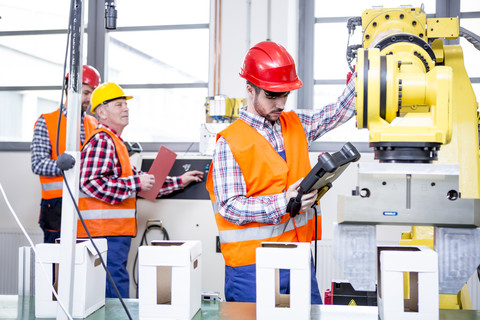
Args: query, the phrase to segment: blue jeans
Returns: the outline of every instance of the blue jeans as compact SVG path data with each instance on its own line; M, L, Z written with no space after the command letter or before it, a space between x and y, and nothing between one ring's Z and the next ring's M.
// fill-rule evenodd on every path
M108 246L107 257L107 267L122 298L129 298L129 275L126 266L131 243L131 237L124 236L126 237L116 236L118 237L106 237ZM117 295L107 275L106 286L106 298L117 298Z

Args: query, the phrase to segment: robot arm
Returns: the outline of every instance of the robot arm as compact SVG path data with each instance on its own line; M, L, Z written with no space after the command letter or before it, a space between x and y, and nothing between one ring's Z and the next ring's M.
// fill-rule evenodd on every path
M451 38L458 37L458 18L449 18L427 19L421 8L399 8L397 9L377 9L367 10L362 14L363 40L363 48L359 48L357 54L357 97L356 104L358 128L368 128L370 144L374 148L376 158L383 162L420 162L427 163L437 160L437 152L441 145L450 143L453 123L452 111L453 107L453 67L443 65L444 57L443 43L440 38Z

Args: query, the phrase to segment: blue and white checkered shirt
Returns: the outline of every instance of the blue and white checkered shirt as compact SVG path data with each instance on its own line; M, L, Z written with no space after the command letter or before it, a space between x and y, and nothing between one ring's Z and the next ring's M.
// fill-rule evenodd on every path
M287 201L284 193L254 197L246 197L247 191L246 184L240 168L234 157L228 144L221 136L217 142L213 158L213 171L214 191L220 214L227 220L238 225L253 222L276 224L280 222L282 217L286 212ZM336 103L328 105L320 110L301 109L293 110L298 116L303 126L309 145L319 137L348 120L354 115L355 107L355 77L352 77ZM260 116L241 110L239 118L251 126L270 142L274 149L280 153L284 150L284 143L279 119L274 124Z
M55 151L56 146L52 146L50 141L47 127L45 119L42 114L37 121L34 131L32 142L30 147L31 153L31 167L34 174L45 176L61 176L61 170L56 166L56 161L51 158L52 148ZM83 144L85 137L84 121L83 121L85 114L82 113L80 129L80 142ZM64 116L67 117L67 109L63 108L62 109Z

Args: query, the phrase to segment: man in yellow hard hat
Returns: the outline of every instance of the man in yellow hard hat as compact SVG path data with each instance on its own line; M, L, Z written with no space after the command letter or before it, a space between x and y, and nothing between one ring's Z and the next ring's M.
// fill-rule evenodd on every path
M109 82L101 85L93 92L91 112L97 116L99 123L97 127L86 140L81 152L80 185L79 208L89 231L92 237L106 237L108 246L107 267L113 278L121 296L125 298L129 298L129 277L126 267L131 240L137 234L136 215L136 192L150 190L155 182L154 176L140 171L131 165L127 149L121 137L123 131L129 122L129 109L126 102L134 97L125 94L122 88L116 84ZM191 183L201 181L203 173L199 171L190 171L178 177L167 177L158 195L164 195L185 187ZM77 237L82 238L88 237L85 230L79 220L77 230ZM113 287L107 278L106 297L116 297Z

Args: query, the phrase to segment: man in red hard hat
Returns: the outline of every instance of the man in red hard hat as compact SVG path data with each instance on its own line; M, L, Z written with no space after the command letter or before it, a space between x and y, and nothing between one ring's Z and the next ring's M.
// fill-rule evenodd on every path
M256 262L255 252L262 242L311 242L315 237L315 214L319 215L320 208L312 209L317 195L316 191L303 195L301 213L292 219L286 210L289 199L296 197L299 184L311 169L308 150L310 144L325 133L350 119L354 114L355 80L353 76L344 91L335 104L328 105L319 110L296 110L284 112L289 92L301 88L302 82L297 76L293 57L280 45L269 40L255 45L246 54L240 76L245 79L248 102L247 108L240 111L239 119L217 135L217 142L207 182L207 186L214 209L220 240L222 253L225 259L225 295L227 301L256 302ZM313 266L312 268L311 285L311 303L322 304ZM280 270L280 293L289 293L289 270Z
M66 141L66 133L67 99L62 109L62 118L58 135L57 137L58 120L60 112L60 108L50 113L42 114L36 122L31 147L31 165L33 173L39 175L42 189L41 209L40 212L39 223L44 233L44 243L54 243L56 238L60 238L61 209L62 199L63 179L61 175L61 171L56 164L57 156L64 153ZM84 65L82 71L82 85L81 98L82 112L80 130L80 143L84 144L85 136L95 129L98 121L93 117L86 114L86 110L90 105L90 101L93 90L100 84L100 73L93 67L88 65ZM68 82L68 73L64 81ZM58 141L58 155L56 149Z

